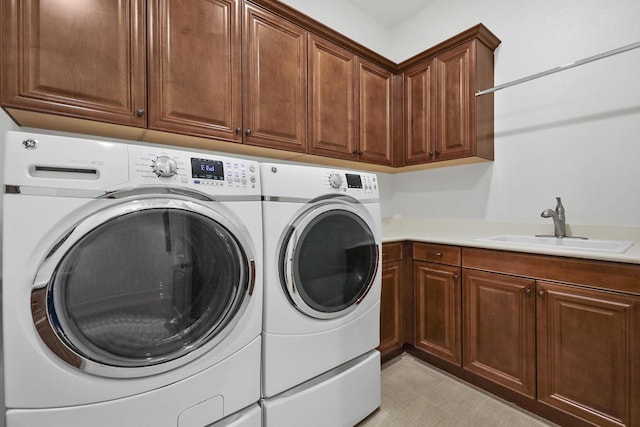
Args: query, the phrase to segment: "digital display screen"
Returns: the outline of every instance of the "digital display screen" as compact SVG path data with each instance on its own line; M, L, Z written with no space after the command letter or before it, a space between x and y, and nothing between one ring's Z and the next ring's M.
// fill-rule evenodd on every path
M224 171L223 162L218 160L203 159L197 158L191 158L192 177L197 179L216 180L224 180Z
M361 178L361 176L356 174L348 174L347 172L346 176L347 184L348 188L363 188Z

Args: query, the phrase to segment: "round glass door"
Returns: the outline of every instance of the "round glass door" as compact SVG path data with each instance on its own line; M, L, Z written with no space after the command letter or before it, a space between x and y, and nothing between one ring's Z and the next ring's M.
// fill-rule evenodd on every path
M209 215L187 208L201 205L178 207L147 207L116 213L67 245L68 249L60 255L45 289L49 323L58 340L82 359L105 367L140 368L160 365L180 358L220 340L241 309L251 287L253 262L229 227Z
M347 206L328 205L314 210L294 226L283 255L283 284L294 305L302 312L312 317L328 319L342 316L353 310L366 294L372 285L378 266L378 248L372 231L356 210Z

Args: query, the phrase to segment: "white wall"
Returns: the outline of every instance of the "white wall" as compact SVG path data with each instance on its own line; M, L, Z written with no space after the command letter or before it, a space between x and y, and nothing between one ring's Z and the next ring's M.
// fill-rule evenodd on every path
M377 22L371 17L344 0L279 0L283 3L309 16L374 51L386 56L391 59L387 54L391 49L392 34L390 30Z
M503 90L495 93L495 163L444 168L382 177L383 216L401 215L407 217L462 218L512 222L549 222L538 217L541 210L555 206L555 196L562 196L569 224L631 225L640 227L640 82L637 71L640 67L640 48L626 53ZM391 30L391 50L379 52L399 62L482 21L502 42L495 55L495 83L500 84L628 44L640 41L640 3L636 0L576 0L527 2L510 0L434 0L423 10ZM329 25L332 10L324 9L324 15L311 15ZM352 16L351 26L361 24Z

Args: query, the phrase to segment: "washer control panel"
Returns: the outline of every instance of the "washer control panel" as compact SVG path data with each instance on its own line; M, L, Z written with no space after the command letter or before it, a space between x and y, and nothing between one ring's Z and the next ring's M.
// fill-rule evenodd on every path
M152 169L158 177L171 177L177 173L177 162L173 159L167 156L162 155L158 157L152 161Z
M341 186L343 182L342 178L339 174L335 173L331 173L329 176L329 182L331 187L335 189L339 189Z
M259 181L259 168L257 162L247 160L207 154L151 147L129 146L131 178L149 184L158 184L162 183L186 186L202 191L217 192L227 189L259 194L260 190Z

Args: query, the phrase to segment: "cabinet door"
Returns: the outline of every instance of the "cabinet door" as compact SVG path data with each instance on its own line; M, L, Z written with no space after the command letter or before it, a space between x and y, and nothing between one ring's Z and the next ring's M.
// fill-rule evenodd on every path
M417 261L414 262L415 304L416 308L415 347L429 353L458 365L461 365L461 288L459 279L460 267Z
M470 42L452 49L437 57L436 61L437 65L437 135L436 160L447 160L474 155L475 121L475 95L472 89L476 86L473 82L475 70L475 42Z
M436 92L437 88L436 81L435 61L432 60L416 66L404 73L405 101L405 165L409 165L434 161L434 156L436 136Z
M640 297L630 296L539 281L538 286L537 309L538 327L538 399L546 404L575 415L600 426L640 425L640 368L638 364L640 357Z
M160 0L149 2L150 51L149 94L149 128L154 129L242 142L241 74L239 9L237 0Z
M535 397L535 300L534 296L535 284L534 280L493 273L464 269L463 274L463 313L464 347L463 367L468 370L528 396Z
M309 35L309 110L310 120L309 149L310 153L345 159L357 159L356 139L355 68L355 55L350 52L314 35Z
M307 148L307 34L305 30L273 14L244 2L243 53L243 101L245 142L249 144L292 151L305 152Z
M358 110L359 118L358 149L359 159L366 162L387 165L391 165L392 159L392 104L393 94L392 90L393 74L386 70L364 59L358 58L357 62L358 68L357 88Z
M8 0L2 2L2 67L3 81L1 91L1 105L141 127L146 126L146 48L146 13L143 0L126 0L110 1L96 0L74 1L52 0Z
M401 348L402 346L402 288L402 261L394 261L382 263L382 286L380 308L381 317L380 324L380 344L378 348L383 359L389 354Z

